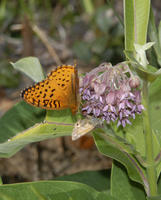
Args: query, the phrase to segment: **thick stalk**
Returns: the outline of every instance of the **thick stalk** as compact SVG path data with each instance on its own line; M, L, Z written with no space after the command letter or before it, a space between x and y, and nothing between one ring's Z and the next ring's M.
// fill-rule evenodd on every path
M151 127L149 111L148 93L148 83L149 82L145 81L143 83L143 102L144 108L145 108L143 117L144 129L145 138L146 152L146 157L148 165L147 170L147 175L149 186L150 191L149 192L148 196L157 196L157 178L155 164L155 160L153 150L153 140Z

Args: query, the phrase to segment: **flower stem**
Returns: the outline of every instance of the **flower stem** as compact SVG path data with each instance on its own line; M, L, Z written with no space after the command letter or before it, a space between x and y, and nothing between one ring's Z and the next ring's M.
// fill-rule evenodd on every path
M155 164L155 160L153 150L153 140L151 127L149 111L148 93L148 81L144 80L143 85L143 104L145 109L144 112L143 117L144 129L145 137L146 153L146 157L148 165L148 166L146 169L148 182L149 184L149 191L150 189L148 196L157 196L157 178Z
M3 183L1 176L0 179L0 185L4 184Z

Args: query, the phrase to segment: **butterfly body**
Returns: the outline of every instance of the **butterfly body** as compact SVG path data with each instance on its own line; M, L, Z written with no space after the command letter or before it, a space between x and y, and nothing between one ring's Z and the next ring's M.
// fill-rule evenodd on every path
M58 67L49 74L46 79L26 89L22 92L22 98L28 103L34 106L49 110L61 110L66 108L70 108L74 114L77 111L79 102L79 82L77 70L75 66L69 65L63 65Z

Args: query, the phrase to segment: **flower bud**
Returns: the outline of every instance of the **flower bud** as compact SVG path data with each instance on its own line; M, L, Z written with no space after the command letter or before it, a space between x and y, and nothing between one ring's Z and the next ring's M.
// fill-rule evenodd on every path
M99 96L103 94L106 88L106 85L104 83L100 83L99 85L99 83L95 83L94 86L95 93Z
M140 81L138 77L137 76L135 76L131 78L130 77L129 84L131 88L136 88L140 85Z
M115 92L109 92L107 96L106 97L106 103L109 104L114 105L116 100L116 99L115 95L116 97Z

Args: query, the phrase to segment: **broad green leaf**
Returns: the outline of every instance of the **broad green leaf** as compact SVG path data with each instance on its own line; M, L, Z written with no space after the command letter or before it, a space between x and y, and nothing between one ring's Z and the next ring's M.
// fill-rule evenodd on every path
M156 132L159 132L160 134L161 126L161 97L160 93L161 91L161 76L159 77L150 85L149 90L149 95L150 109L150 113L152 125L152 129Z
M125 33L125 50L134 50L134 43L136 43L142 45L146 43L146 39L148 22L149 16L150 4L150 0L124 0L124 15Z
M159 196L151 197L147 197L147 200L161 200L161 195L157 195Z
M131 144L132 144L136 151L137 152L143 157L145 156L145 137L143 131L143 121L142 116L137 115L135 119L131 119L130 122L131 120L132 125L127 125L124 129L125 136L127 141Z
M39 123L41 124L37 124L34 126L29 128L24 131L19 133L13 137L9 139L5 142L4 143L0 143L0 157L9 157L13 155L18 151L24 147L26 145L33 142L36 142L52 138L63 136L71 135L71 133L73 129L73 124L64 125L64 123L58 123L60 124L54 123L56 124L43 123Z
M73 174L60 177L56 178L55 180L71 181L78 182L82 183L87 184L87 185L92 187L98 191L106 191L110 189L110 178L111 170L101 170L99 171L85 171Z
M102 192L100 193L99 193L96 199L97 200L120 200L118 199L117 199L110 195L109 193Z
M11 63L14 68L24 73L28 76L33 80L36 82L42 81L45 78L43 70L41 65L38 59L39 58L33 57L25 57L27 58L23 58L14 63L12 61Z
M42 181L40 182L25 183L19 184L14 184L2 185L0 188L0 194L1 200L30 200L81 200L98 200L101 198L97 198L102 194L91 187L90 187L84 184L74 182L60 181ZM104 193L102 193L103 197L104 200L106 196L106 200L112 200Z
M150 92L149 96L150 96L149 100L150 104L150 111L151 121L153 132L154 132L156 136L156 140L157 140L160 146L160 150L161 148L161 116L161 97L160 93L161 89L161 77L158 77L150 86L149 88ZM158 178L161 171L161 161L157 166L157 172Z
M128 175L125 169L122 165L117 162L114 162L112 167L111 182L111 194L114 198L115 197L120 200L146 200L146 196L144 190L144 188L139 184L137 184L129 179Z
M116 144L115 140L109 137L105 140L105 139L106 138L102 137L102 133L97 130L94 132L94 137L96 145L99 151L105 155L114 159L118 161L123 164L126 168L131 179L144 185L145 185L147 180L146 181L145 173L143 169L139 164L135 158L132 154L128 153L124 146L120 144ZM107 137L106 135L105 137ZM97 134L96 132L97 131Z
M146 155L145 138L144 132L143 129L143 121L142 116L137 116L136 119L131 120L132 125L128 125L124 128L125 136L127 140L130 144L132 144L136 151L136 156L138 155L145 159ZM160 145L156 135L153 131L152 133L153 135L153 145L154 149L153 150L155 158L158 154L160 150Z
M0 139L0 157L9 157L13 155L18 151L24 147L26 145L30 143L40 141L51 138L63 136L67 135L71 135L72 129L73 129L74 121L72 124L72 119L69 110L56 111L52 111L54 116L52 123L51 121L47 122L43 122L45 111L45 110L37 108L34 107L29 105L24 102L21 102L17 104L4 115L0 120L0 128L1 132ZM65 122L64 118L65 116L66 120Z

